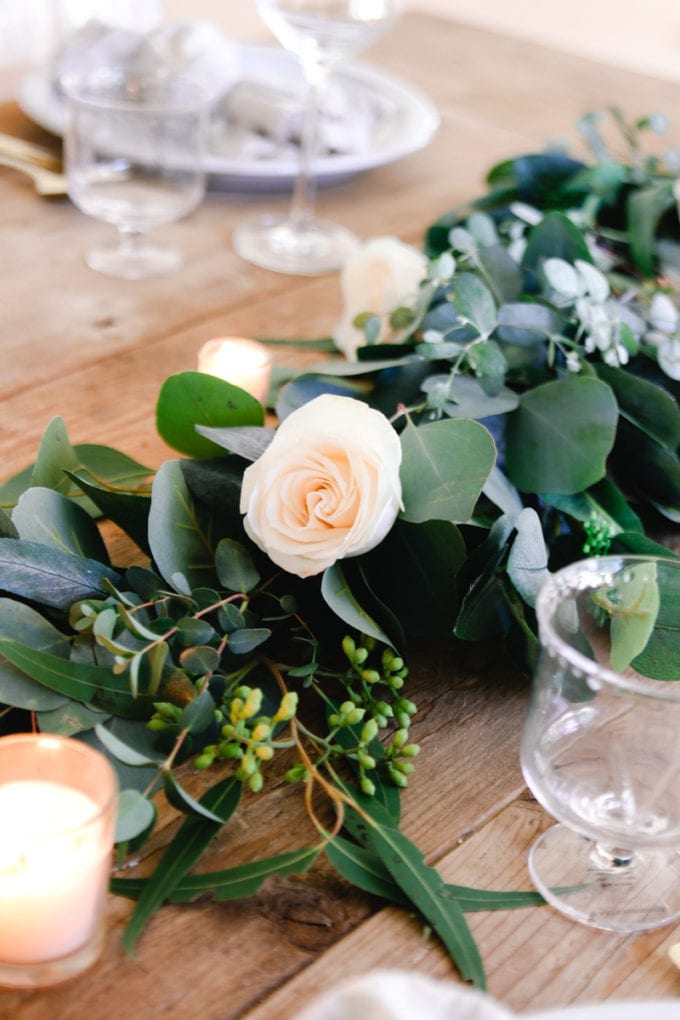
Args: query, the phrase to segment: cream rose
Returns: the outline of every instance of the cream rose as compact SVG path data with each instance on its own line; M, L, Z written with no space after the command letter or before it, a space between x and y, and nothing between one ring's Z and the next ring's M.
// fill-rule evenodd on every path
M279 567L302 578L318 574L340 559L364 553L379 544L391 528L401 505L401 485L399 475L401 448L397 434L383 414L352 398L327 394L318 397L291 413L281 424L267 450L244 472L240 506L247 534Z
M356 349L365 344L363 333L353 325L354 317L363 312L369 312L379 316L382 321L377 343L400 343L404 335L394 333L389 324L389 314L400 306L410 307L414 303L419 285L426 276L428 261L423 253L393 237L379 237L369 241L352 252L344 266L340 278L344 307L341 319L334 331L333 338L337 347L350 360L356 360Z

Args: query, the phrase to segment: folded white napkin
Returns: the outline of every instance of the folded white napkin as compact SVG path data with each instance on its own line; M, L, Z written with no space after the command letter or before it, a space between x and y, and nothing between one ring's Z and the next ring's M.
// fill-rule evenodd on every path
M453 982L438 981L425 975L395 970L376 970L354 978L323 994L297 1016L295 1020L513 1020L513 1015L488 995Z
M229 158L264 160L295 159L302 129L304 82L297 62L276 47L243 47L226 37L216 26L204 21L166 21L146 33L92 19L70 35L52 57L51 76L57 85L62 76L112 65L127 66L143 70L158 67L193 78L204 88L211 105L209 149L213 154ZM367 152L384 126L395 115L394 100L347 75L340 81L331 80L320 96L318 124L319 154L323 156Z

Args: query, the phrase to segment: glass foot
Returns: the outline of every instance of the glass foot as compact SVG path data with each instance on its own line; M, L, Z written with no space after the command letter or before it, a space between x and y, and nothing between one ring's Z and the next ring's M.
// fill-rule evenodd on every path
M99 246L90 250L86 256L86 262L92 269L110 276L127 279L142 279L169 274L178 270L183 262L179 251L173 248L144 244L124 247L112 244Z
M321 275L341 268L348 256L358 243L356 238L350 231L326 221L319 220L297 223L284 216L265 216L258 220L243 225L235 231L233 240L236 252L247 261L264 268L279 272L300 275Z
M621 932L634 932L652 929L671 923L680 917L680 853L672 848L652 849L645 847L631 853L611 849L607 851L595 842L559 823L542 834L534 844L529 855L529 871L534 885L549 903L570 918L599 929Z

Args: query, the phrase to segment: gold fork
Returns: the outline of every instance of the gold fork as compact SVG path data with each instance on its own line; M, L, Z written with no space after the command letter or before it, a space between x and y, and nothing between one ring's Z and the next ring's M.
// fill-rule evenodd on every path
M67 194L66 178L64 174L44 166L37 165L20 158L4 153L0 150L0 165L16 170L29 176L32 180L36 191L39 195L47 197L54 196L62 196Z

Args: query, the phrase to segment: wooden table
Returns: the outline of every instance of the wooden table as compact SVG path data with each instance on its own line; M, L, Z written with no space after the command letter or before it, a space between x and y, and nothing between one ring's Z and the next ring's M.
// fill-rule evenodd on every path
M160 384L171 373L194 366L200 343L216 335L311 337L327 335L341 310L337 278L290 278L255 269L236 258L230 233L241 220L264 208L286 205L286 197L212 192L192 219L164 231L183 247L187 264L177 276L134 284L101 277L84 266L82 252L108 229L84 217L66 200L40 200L23 177L5 169L0 172L3 217L1 264L0 474L6 477L33 460L42 430L53 415L63 415L73 442L107 442L154 466L171 454L155 436L154 407ZM270 882L256 898L241 902L163 908L148 926L131 960L121 950L121 934L132 907L128 901L111 897L106 955L76 982L40 993L0 992L0 1016L36 1020L135 1020L142 1017L288 1019L315 994L346 976L380 966L397 966L456 981L456 975L436 939L425 937L421 923L346 886L324 862L305 876ZM484 171L497 159L541 148L547 139L573 137L574 122L581 113L616 102L629 117L660 111L675 115L680 87L591 63L529 44L424 16L409 16L369 54L373 62L404 76L430 94L441 110L442 127L430 147L398 163L353 179L320 195L323 212L365 237L391 233L415 244L436 214L479 193ZM550 821L525 790L518 764L518 743L527 694L527 678L487 648L416 655L410 692L421 708L413 733L422 747L420 766L404 798L404 829L449 881L488 888L527 889L526 857L531 841ZM680 974L667 958L667 948L680 937L671 927L633 938L588 930L544 907L470 916L485 961L492 995L517 1012L586 1001L671 997L680 994ZM312 838L296 789L274 783L250 802L214 845L202 865L212 870L298 846ZM40 138L41 134L12 104L0 109L0 129ZM170 838L177 816L167 808L149 850L155 855ZM300 363L304 355L290 351L277 356Z

